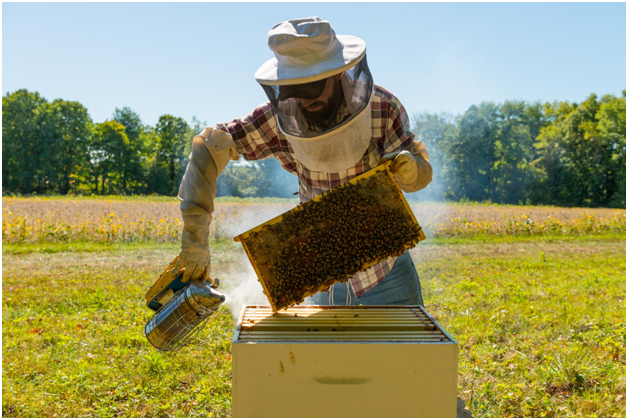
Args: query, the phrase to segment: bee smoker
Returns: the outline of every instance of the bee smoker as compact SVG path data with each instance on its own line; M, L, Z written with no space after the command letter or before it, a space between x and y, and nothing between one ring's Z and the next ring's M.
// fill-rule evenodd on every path
M147 306L156 312L147 323L145 327L145 334L148 340L153 346L162 351L177 351L195 337L203 329L210 317L225 300L226 296L214 290L220 285L218 279L201 281L197 280L187 283L181 281L183 274L173 272L178 256L169 266L146 294Z

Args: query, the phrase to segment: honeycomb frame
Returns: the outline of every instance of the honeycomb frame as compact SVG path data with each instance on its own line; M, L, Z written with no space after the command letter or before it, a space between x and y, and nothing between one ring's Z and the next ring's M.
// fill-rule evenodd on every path
M423 232L390 170L390 162L386 162L240 235L233 240L241 242L255 271L274 312L302 302L306 297L328 289L331 284L346 281L352 276L389 257L402 255L405 251L426 238Z

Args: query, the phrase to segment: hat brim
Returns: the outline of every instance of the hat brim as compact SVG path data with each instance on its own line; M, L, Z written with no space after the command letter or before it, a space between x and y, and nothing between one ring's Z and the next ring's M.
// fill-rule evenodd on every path
M365 54L366 48L364 41L357 37L346 35L338 35L337 39L342 44L342 48L338 53L327 60L311 66L303 67L290 67L280 66L276 58L272 58L266 62L259 68L255 74L255 78L260 84L273 85L286 85L307 83L323 79L349 69L359 62Z

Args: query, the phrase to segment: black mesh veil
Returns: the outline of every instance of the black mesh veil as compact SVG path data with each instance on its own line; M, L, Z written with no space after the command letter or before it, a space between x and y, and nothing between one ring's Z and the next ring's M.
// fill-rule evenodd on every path
M323 120L312 120L293 96L283 100L279 100L280 93L284 90L282 97L286 97L286 88L281 86L261 84L276 112L281 129L286 133L295 136L305 138L314 137L330 132L347 123L357 116L369 104L373 87L373 81L365 55L356 65L343 72L335 88L335 98L330 117ZM308 99L312 99L321 84L309 83L303 91L305 95L309 95Z

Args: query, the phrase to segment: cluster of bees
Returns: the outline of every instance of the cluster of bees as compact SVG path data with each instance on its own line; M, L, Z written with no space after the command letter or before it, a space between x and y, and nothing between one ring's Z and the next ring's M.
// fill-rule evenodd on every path
M348 183L329 191L319 200L304 203L284 215L283 220L279 223L267 226L247 238L247 245L254 258L272 300L278 309L302 302L304 297L325 289L339 281L345 281L355 274L388 257L399 256L418 243L421 229L406 210L396 186L383 171L354 183Z

